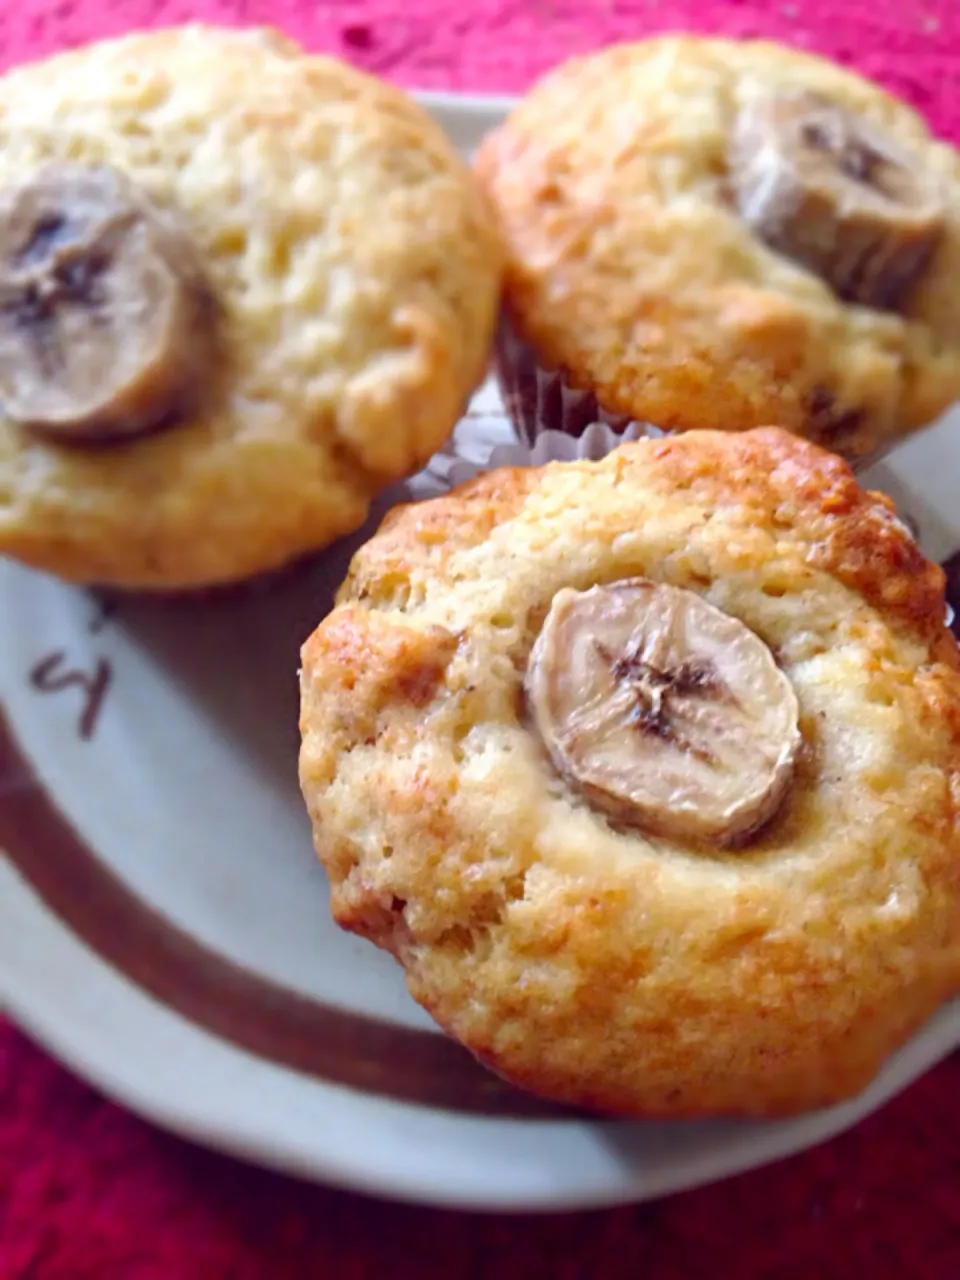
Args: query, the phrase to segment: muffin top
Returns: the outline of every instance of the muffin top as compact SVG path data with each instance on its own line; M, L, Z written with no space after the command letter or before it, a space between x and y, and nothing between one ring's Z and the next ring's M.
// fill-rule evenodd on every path
M564 370L572 384L595 392L603 408L675 430L700 426L733 431L774 421L857 460L930 420L960 395L960 298L953 284L960 271L960 160L907 106L860 77L816 57L768 43L680 36L615 47L568 62L546 77L483 144L475 165L498 210L508 250L507 298L514 326L548 366Z
M73 580L145 588L193 587L247 578L317 548L362 522L372 496L393 479L416 470L447 436L485 367L499 288L500 252L486 201L439 127L403 93L328 58L310 57L278 33L191 26L107 41L10 72L0 80L0 520L0 552Z
M861 491L844 461L778 428L739 433L695 432L623 446L603 460L494 471L439 499L395 511L356 556L335 608L303 648L300 779L339 923L393 952L404 965L412 994L477 1056L516 1083L557 1099L629 1114L779 1113L827 1103L860 1090L887 1055L960 986L960 654L944 622L943 573L924 559L885 497Z

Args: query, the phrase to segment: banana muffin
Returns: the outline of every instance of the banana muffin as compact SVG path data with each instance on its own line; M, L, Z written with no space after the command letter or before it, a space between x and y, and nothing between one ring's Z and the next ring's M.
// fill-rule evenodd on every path
M396 510L356 556L337 603L303 648L300 779L338 923L393 953L405 969L411 994L482 1061L517 1084L559 1100L625 1115L779 1114L831 1103L862 1090L888 1056L960 987L960 652L944 623L943 572L925 560L886 498L861 490L843 460L781 429L691 433L624 445L602 460L493 471L437 500Z
M960 393L960 158L907 106L865 79L817 57L769 43L679 36L614 47L564 64L543 80L481 147L475 167L496 206L507 248L506 313L499 345L501 379L512 414L526 439L547 426L577 432L600 415L617 425L632 419L677 432L699 426L734 431L775 422L859 462L936 418Z
M496 315L501 254L488 205L470 171L432 119L403 93L329 58L311 57L278 33L189 26L106 41L15 70L0 78L0 553L77 582L169 590L213 586L275 570L362 524L375 493L421 466L445 439L486 368Z

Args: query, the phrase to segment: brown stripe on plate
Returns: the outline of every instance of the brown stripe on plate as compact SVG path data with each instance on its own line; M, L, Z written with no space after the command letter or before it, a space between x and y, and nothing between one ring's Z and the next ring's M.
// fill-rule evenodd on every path
M209 949L140 899L87 847L34 776L4 717L0 714L0 847L50 910L96 954L166 1006L206 1030L259 1057L316 1078L407 1103L501 1118L572 1120L583 1116L519 1091L485 1070L460 1046L445 1036L389 1024L309 998L264 978Z

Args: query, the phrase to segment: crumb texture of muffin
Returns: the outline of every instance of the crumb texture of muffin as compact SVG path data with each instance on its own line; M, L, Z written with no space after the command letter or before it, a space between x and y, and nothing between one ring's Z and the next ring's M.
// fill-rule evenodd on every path
M960 654L944 622L943 574L925 560L886 498L861 490L845 462L782 429L695 433L625 445L602 460L493 471L436 500L395 510L356 556L335 606L303 647L300 779L338 923L396 955L415 999L484 1063L518 1084L555 1099L626 1115L784 1114L835 1102L864 1088L888 1056L960 988ZM557 600L639 581L692 593L764 642L777 663L765 679L789 682L801 741L790 785L770 821L734 848L619 825L563 777L534 727L524 688L532 653Z
M89 446L29 430L9 415L0 418L0 552L73 581L141 588L193 588L238 581L279 568L362 524L373 496L393 480L416 471L447 437L486 367L496 314L502 256L489 207L468 167L427 113L405 94L330 58L312 57L277 32L190 26L112 39L15 70L0 78L0 196L59 165L116 173L189 237L212 297L217 347L192 381L206 380L188 414L136 438Z
M564 64L545 78L483 143L475 166L498 211L508 252L506 296L511 329L546 369L561 372L570 387L594 394L603 410L678 431L700 427L734 431L776 422L856 461L936 418L960 393L960 155L932 137L917 113L870 82L817 57L768 43L679 36L614 47ZM892 175L886 194L868 186L875 175ZM833 172L825 176L823 155L835 146Z

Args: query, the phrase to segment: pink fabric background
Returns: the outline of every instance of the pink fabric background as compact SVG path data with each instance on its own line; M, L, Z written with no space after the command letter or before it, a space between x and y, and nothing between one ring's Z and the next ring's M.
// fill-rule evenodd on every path
M8 0L0 17L0 62L19 61L62 46L137 27L196 19L244 24L273 23L310 46L344 55L362 66L413 87L479 92L522 91L534 77L562 58L605 43L658 31L685 29L719 32L733 36L769 35L852 64L902 94L927 113L937 129L948 133L960 127L960 4L952 0L565 0L395 0L160 0Z
M555 1219L486 1218L386 1205L285 1180L190 1147L128 1116L60 1069L8 1025L0 1024L0 1280L280 1280L486 1277L635 1278L650 1280L885 1280L958 1280L960 1271L960 1057L954 1057L857 1130L781 1165L651 1206ZM68 45L129 28L199 18L237 23L274 22L313 47L334 51L409 86L492 92L519 91L550 64L576 51L658 30L691 29L777 37L857 65L922 108L940 133L960 141L960 0L516 0L86 0L8 0L0 14L0 63L7 65Z

